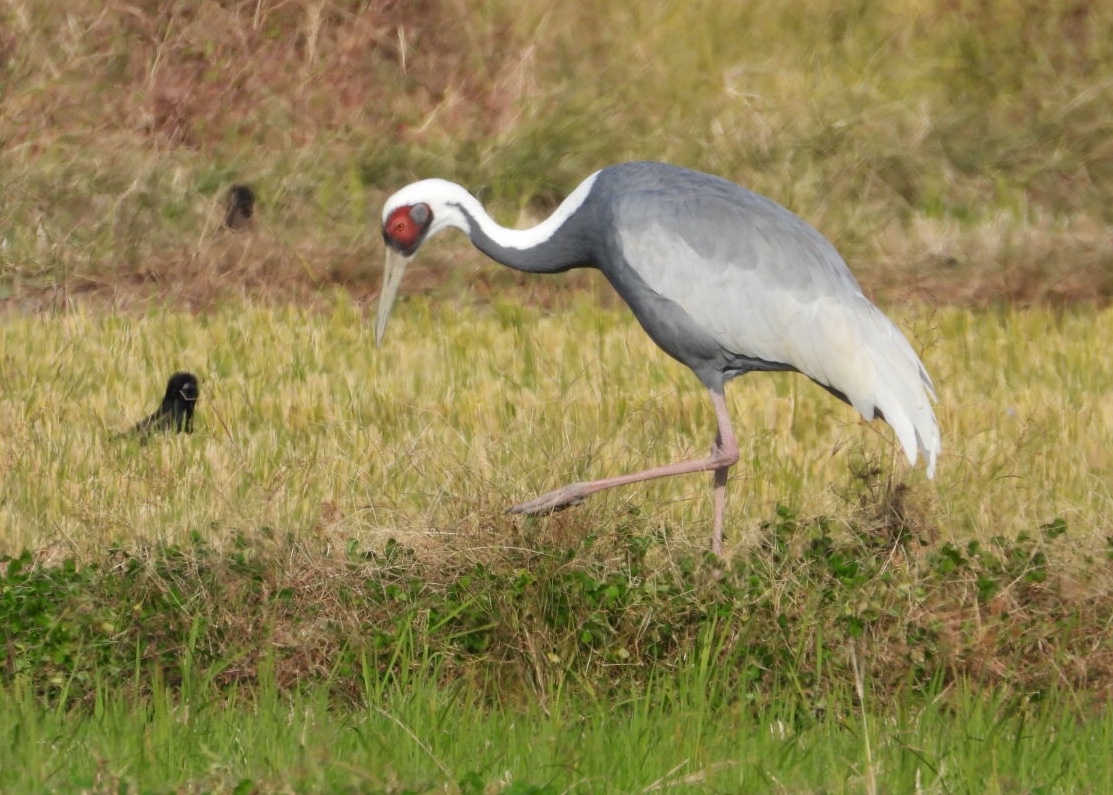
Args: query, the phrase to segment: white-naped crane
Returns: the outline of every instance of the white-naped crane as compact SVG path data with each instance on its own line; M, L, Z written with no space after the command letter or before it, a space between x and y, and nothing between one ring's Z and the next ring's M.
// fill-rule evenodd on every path
M407 185L388 199L382 212L382 232L387 249L375 328L376 344L381 343L406 264L426 239L451 226L464 231L479 250L502 265L532 273L558 273L582 266L601 270L657 345L692 370L709 391L719 427L710 456L605 479L568 485L512 508L511 512L536 516L570 506L603 489L662 477L705 471L713 472L714 496L713 552L721 556L727 475L740 456L723 395L726 381L752 371L798 371L853 407L866 419L883 418L894 430L912 466L921 452L932 478L942 442L931 402L937 398L927 371L903 334L865 295L835 248L810 225L777 203L720 177L660 163L634 162L609 166L587 177L547 220L529 229L508 229L495 222L475 197L457 183L431 178Z

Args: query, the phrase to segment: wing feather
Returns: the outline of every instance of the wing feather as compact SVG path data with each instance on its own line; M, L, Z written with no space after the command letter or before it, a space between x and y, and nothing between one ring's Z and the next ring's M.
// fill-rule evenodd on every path
M939 431L931 405L936 396L926 370L902 333L865 295L834 247L808 224L774 202L740 188L699 195L663 191L638 194L638 201L617 202L615 229L622 257L652 291L677 305L727 353L788 365L822 384L839 391L868 420L882 415L893 429L912 464L919 449L925 455L931 475L940 446Z

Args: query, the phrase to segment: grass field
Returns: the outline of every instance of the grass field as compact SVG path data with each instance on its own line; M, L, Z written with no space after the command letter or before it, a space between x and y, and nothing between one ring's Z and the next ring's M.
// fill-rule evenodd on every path
M1108 713L1085 710L1072 693L1106 696L1113 676L1108 465L1113 370L1095 351L1113 330L1110 311L976 313L948 308L906 317L943 389L940 414L948 443L936 482L908 469L887 428L867 423L799 376L751 377L732 386L731 410L744 421L744 462L730 486L727 571L716 581L703 557L710 521L709 487L703 476L612 492L550 519L525 520L502 513L508 505L554 485L696 452L707 444L712 421L703 391L686 371L653 350L627 314L578 295L557 313L498 301L487 307L420 299L401 306L389 346L375 350L361 307L340 292L329 309L229 304L201 316L164 311L121 315L85 310L7 317L2 342L12 374L1 406L5 428L2 538L10 556L0 609L8 627L10 694L26 713L39 697L57 705L27 725L38 742L76 720L63 742L69 754L9 774L12 787L57 764L63 780L107 788L179 781L191 787L266 791L293 774L303 789L554 792L651 787L808 791L835 780L859 790L872 775L898 790L915 780L945 792L987 779L1004 792L1042 775L1023 750L1055 732L1053 791L1075 791L1112 775L1092 749L1109 737ZM198 372L203 388L196 433L141 443L113 437L160 399L163 362ZM971 713L1012 750L992 762L951 745L982 736L963 717L960 735L937 737L954 711ZM867 727L859 731L857 653L870 668ZM686 734L694 713L708 722L707 739L676 746L656 732ZM499 751L484 755L456 743L425 749L444 733L479 738ZM679 713L660 712L675 688L707 699ZM507 744L508 719L550 750L536 760L522 736ZM567 720L591 738L580 756L566 745ZM626 769L608 760L636 749L654 761ZM809 715L786 739L776 727L801 708ZM388 688L407 708L366 697L369 687ZM613 724L611 703L629 703L630 723ZM392 731L415 747L384 755ZM354 739L337 742L337 718ZM149 727L128 740L128 723Z
M557 485L699 454L711 441L715 423L705 391L688 371L656 350L625 309L602 309L590 295L575 296L557 313L499 300L479 308L452 299L406 302L387 346L375 349L363 308L339 292L330 308L267 307L235 302L200 316L163 310L123 315L79 308L62 313L10 315L0 332L9 376L2 405L7 479L0 547L9 554L48 547L81 560L113 543L184 543L197 531L216 544L261 525L312 532L317 538L379 546L391 536L438 557L445 550L497 546L515 535L629 526L639 533L664 534L683 551L705 545L711 516L707 478L691 477L602 493L577 510L541 522L503 515L504 508ZM907 314L905 323L941 388L940 417L947 443L935 483L908 467L888 427L867 422L798 375L757 375L730 385L730 405L740 430L744 461L730 487L729 549L743 552L761 541L760 527L783 503L799 516L855 522L902 487L905 520L931 543L1012 538L1061 517L1080 551L1100 552L1106 542L1113 502L1109 481L1113 412L1113 367L1100 342L1113 334L1113 313L1093 310L972 313L954 308ZM166 377L176 368L194 371L204 382L197 434L146 446L112 437L158 404Z
M8 791L367 792L456 792L474 795L492 791L540 795L568 792L798 792L869 791L880 784L880 791L1012 793L1017 791L1102 792L1113 783L1113 769L1107 752L1113 733L1109 717L1079 724L1077 703L1054 701L1030 709L963 695L960 708L932 706L851 720L833 711L814 719L777 711L756 719L746 711L705 698L695 683L665 684L644 695L609 703L579 701L575 713L525 708L508 719L450 693L421 689L369 694L367 709L338 714L325 698L308 694L286 701L265 692L252 706L216 707L201 697L180 700L162 693L136 700L107 697L79 714L42 711L31 697L7 694L0 711L6 725L25 727L0 749L0 765L21 774L3 776Z
M149 7L118 2L13 0L0 6L0 727L0 790L75 792L352 792L541 795L571 792L1105 792L1112 789L1110 695L1113 691L1113 366L1105 348L1113 335L1113 4L1013 0L925 2L579 3L180 0ZM416 177L445 176L471 187L505 224L535 222L593 169L633 157L664 160L728 176L789 206L835 242L867 290L907 333L939 387L943 450L934 482L907 465L892 436L797 375L752 375L727 388L743 455L729 486L725 561L707 558L712 503L706 476L608 491L552 518L520 519L504 509L559 485L704 453L714 435L711 407L694 377L655 348L595 273L524 277L483 261L460 236L437 239L410 269L385 347L374 348L369 325L381 271L377 212L388 193ZM115 436L153 409L176 368L202 378L196 433L149 440ZM260 198L250 229L221 230L226 191L247 182Z

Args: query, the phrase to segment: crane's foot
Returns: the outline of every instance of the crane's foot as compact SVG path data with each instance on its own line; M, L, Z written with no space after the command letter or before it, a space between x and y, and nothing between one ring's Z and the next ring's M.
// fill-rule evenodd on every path
M581 489L582 484L572 484L540 496L533 500L520 504L508 509L508 513L521 514L530 516L547 515L579 504L585 500L587 495Z

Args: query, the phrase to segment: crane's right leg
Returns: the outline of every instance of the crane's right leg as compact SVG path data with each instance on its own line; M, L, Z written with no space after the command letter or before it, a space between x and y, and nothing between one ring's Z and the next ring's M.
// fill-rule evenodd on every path
M577 504L593 493L618 486L670 476L710 471L714 471L714 520L712 538L712 552L721 556L723 517L725 506L725 490L729 469L739 458L738 444L732 430L723 392L712 389L710 393L718 424L718 434L711 455L707 458L661 466L629 474L594 481L571 484L545 494L529 502L514 506L508 512L530 515L543 515Z
M711 545L712 552L718 557L722 557L722 539L725 509L726 486L730 467L725 466L713 471L713 489L714 515Z

